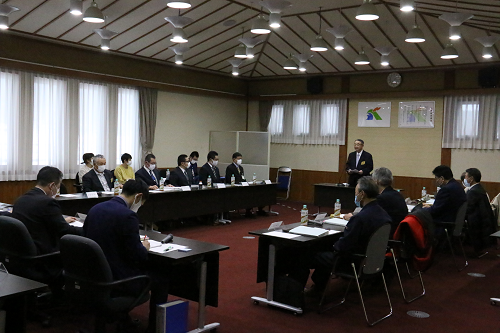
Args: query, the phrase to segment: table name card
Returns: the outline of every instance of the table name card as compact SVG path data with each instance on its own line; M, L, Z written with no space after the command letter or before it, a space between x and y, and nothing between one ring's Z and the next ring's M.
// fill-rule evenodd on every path
M182 191L191 191L191 187L189 186L181 186Z
M98 193L96 192L86 192L87 198L98 198Z
M247 182L242 182L241 185L244 186L249 186L249 183Z
M216 187L219 189L224 188L226 188L226 184L224 183L216 183Z
M265 180L265 184L272 184L271 180Z

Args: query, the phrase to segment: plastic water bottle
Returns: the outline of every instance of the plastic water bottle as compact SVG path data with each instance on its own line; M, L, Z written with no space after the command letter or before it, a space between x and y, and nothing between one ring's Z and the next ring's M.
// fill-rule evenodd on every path
M426 188L424 186L421 193L423 199L424 198L425 198L427 194Z
M335 217L339 218L341 213L341 204L339 199L337 199L334 205L334 217Z
M301 225L307 225L308 219L308 212L307 205L303 205L303 207L301 211Z
M212 180L210 174L207 179L207 187L212 187Z
M114 186L114 195L118 195L119 193L119 187L120 183L119 183L118 179L115 179Z
M198 188L200 190L202 190L203 186L202 181L199 181Z
M235 178L234 174L232 174L231 179L231 186L235 186Z
M163 191L164 189L165 178L161 177L160 182L160 190Z
M169 169L167 169L166 176L166 180L169 180L170 178L170 173Z
M257 178L256 173L253 173L253 175L252 179L254 186L256 184L256 180Z

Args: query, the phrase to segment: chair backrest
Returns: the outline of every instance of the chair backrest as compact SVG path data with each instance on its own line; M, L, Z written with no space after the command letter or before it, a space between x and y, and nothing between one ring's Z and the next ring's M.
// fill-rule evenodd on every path
M75 176L75 183L76 185L80 185L81 183L79 176L79 172L77 172Z
M375 231L371 236L367 246L366 252L366 256L362 270L362 275L367 275L376 274L382 272L384 264L391 227L390 224L384 224Z
M285 166L281 166L280 168L279 166L277 173L276 182L278 183L277 188L281 190L288 190L290 185L291 180L292 170L290 167Z
M460 206L460 207L457 213L455 221L455 227L453 233L454 236L460 236L462 233L463 227L465 222L465 218L467 209L467 201Z
M64 275L66 283L65 288L72 299L88 304L94 302L97 304L105 303L110 297L110 289L105 287L99 287L97 284L109 283L113 281L112 273L106 258L101 248L95 241L81 236L71 235L65 235L61 238L60 247L61 258L63 263Z
M14 218L5 216L0 216L0 253L3 261L5 257L16 258L27 258L37 256L37 249L25 225L20 221Z

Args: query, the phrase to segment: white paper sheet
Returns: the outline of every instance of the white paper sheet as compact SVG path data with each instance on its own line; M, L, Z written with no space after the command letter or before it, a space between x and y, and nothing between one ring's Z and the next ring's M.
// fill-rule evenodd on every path
M270 236L283 238L290 239L298 237L300 237L300 235L287 233L283 232L273 231L265 233L262 235L266 235Z
M65 197L78 197L78 195L74 194L61 194L58 196Z
M329 224L342 226L346 226L348 222L349 221L338 218L332 218L325 220L324 223Z
M150 245L152 241L153 242L160 243L161 245L160 246L150 247L150 252L161 253L166 253L176 251L180 249L183 249L188 247L186 246L170 243L164 244L161 244L162 243L150 240L149 239Z

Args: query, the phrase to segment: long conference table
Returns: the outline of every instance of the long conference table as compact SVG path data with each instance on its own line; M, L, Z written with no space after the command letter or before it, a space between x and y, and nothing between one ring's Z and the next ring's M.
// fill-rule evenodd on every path
M161 221L176 219L193 217L255 207L261 207L273 205L277 203L276 192L276 183L264 184L244 186L229 186L225 188L206 188L200 189L194 188L190 191L183 191L179 188L171 189L162 192L158 191L151 191L149 198L139 210L138 214L142 223L155 223ZM71 196L61 196L56 199L61 207L63 215L75 216L77 212L86 214L93 206L101 202L106 201L114 197L112 194L101 194L96 198L89 198L84 194L75 194Z

